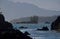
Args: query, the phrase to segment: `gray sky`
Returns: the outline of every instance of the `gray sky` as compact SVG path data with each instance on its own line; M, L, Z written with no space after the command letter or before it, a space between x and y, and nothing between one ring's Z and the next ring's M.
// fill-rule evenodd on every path
M60 0L9 0L12 1L16 3L17 2L26 3L30 3L35 5L41 8L43 8L51 10L55 10L60 11Z
M5 16L6 20L10 21L10 20L23 17L35 15L42 16L49 16L56 15L60 15L60 0L0 0L0 4L1 6L0 7L3 12L4 16Z

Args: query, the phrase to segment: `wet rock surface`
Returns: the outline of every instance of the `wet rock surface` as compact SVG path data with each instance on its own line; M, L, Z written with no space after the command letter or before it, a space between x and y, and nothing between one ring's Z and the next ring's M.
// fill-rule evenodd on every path
M33 39L30 37L18 30L13 29L13 28L12 24L6 21L5 22L5 18L1 13L0 16L0 39Z
M44 31L48 31L49 30L48 27L43 27L42 29L38 29L36 30Z
M60 30L60 16L58 16L56 20L53 22L52 22L51 26L51 30Z

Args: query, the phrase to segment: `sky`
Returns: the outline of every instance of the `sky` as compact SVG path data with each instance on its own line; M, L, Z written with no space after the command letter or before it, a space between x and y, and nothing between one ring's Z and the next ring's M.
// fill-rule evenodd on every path
M1 10L0 11L3 11L3 13L7 21L9 21L13 19L21 18L22 17L35 15L42 16L49 16L56 15L60 15L60 0L0 0L0 3L1 7L0 5ZM51 10L53 12L48 11ZM56 11L58 12L55 12ZM45 12L47 13L44 13Z
M35 5L41 8L43 8L51 10L55 10L60 11L60 0L9 0L12 1L16 3L17 2L26 3L30 3Z

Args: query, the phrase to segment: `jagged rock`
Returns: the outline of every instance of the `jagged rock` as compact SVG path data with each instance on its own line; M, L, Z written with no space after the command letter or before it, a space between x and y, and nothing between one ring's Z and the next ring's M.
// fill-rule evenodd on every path
M41 28L43 29L36 29L38 30L46 31L50 30L46 27Z
M28 27L21 26L21 27L18 28L20 29L27 29Z
M58 16L56 20L53 22L52 22L51 26L51 30L60 30L60 16Z
M26 30L24 34L26 35L30 35L30 32L29 34Z
M18 30L13 29L13 28L12 24L4 20L6 19L4 17L1 13L0 15L0 39L32 39L32 38L26 35L25 34Z
M1 39L33 39L28 36L24 34L18 30L12 30L10 31L5 32L5 31L1 33L3 34L0 34Z

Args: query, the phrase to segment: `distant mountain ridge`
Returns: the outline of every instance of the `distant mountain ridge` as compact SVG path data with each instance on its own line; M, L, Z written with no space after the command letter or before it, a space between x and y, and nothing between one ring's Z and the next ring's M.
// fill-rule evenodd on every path
M50 22L50 23L57 19L58 16L51 16L45 17L43 16L39 17L38 15L38 23L45 22ZM30 17L24 17L22 18L14 19L10 21L11 23L22 22L26 22L30 21Z
M37 16L53 16L53 15L60 15L60 11L55 11L55 10L47 10L48 9L41 8L33 4L29 4L29 3L19 3L18 1L17 3L14 3L15 2L9 1L9 0L1 0L0 2L1 2L0 8L2 8L4 13L3 13L5 16L6 17L6 20L11 20L11 19L19 18L19 17L29 17L29 16L37 15ZM2 2L1 1L2 1Z

